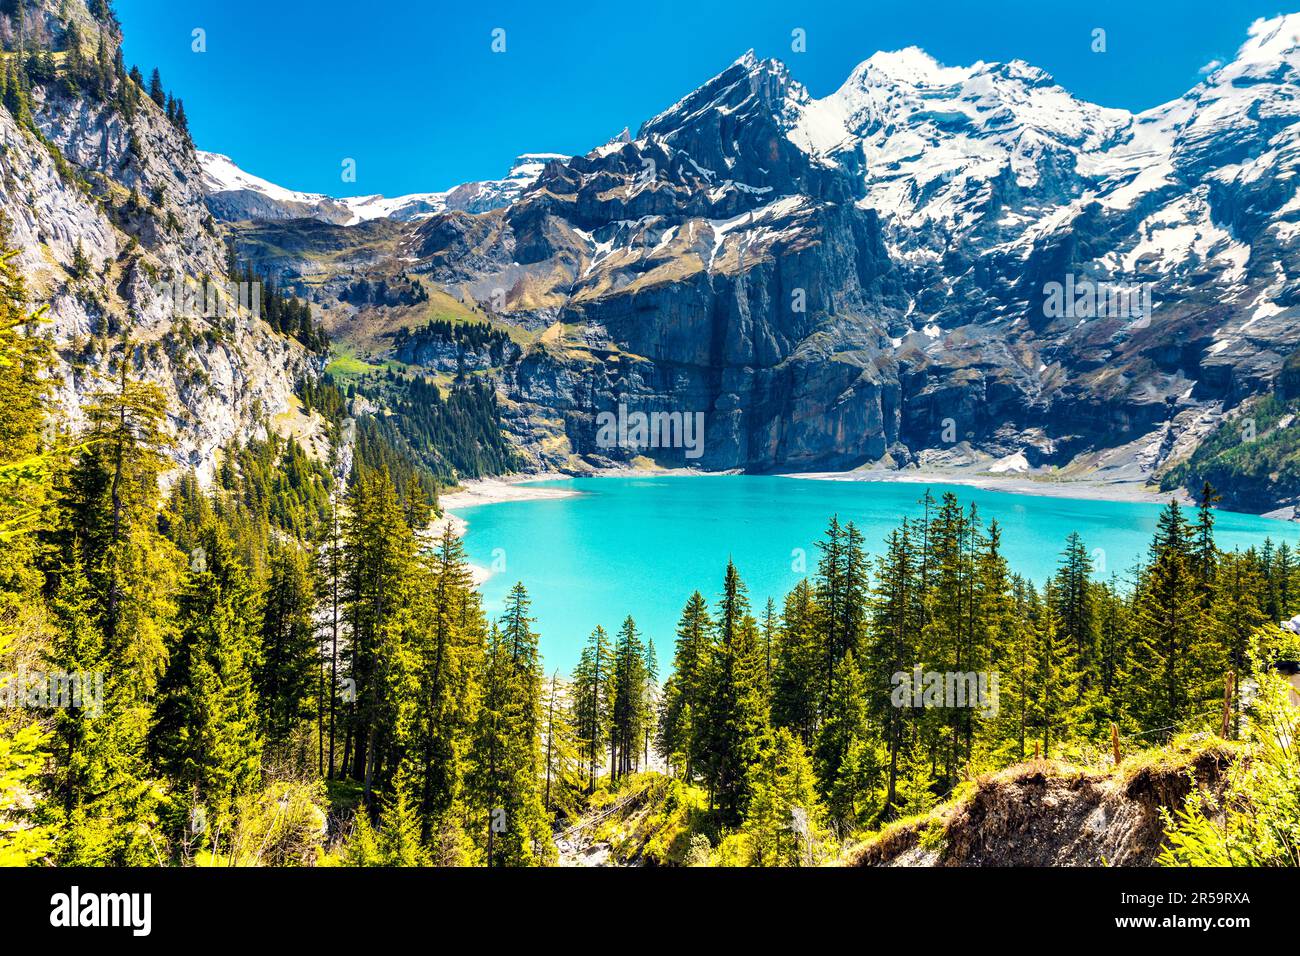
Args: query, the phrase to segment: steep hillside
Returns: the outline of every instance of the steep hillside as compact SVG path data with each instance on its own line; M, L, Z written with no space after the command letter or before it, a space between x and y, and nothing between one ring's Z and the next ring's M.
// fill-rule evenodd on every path
M291 411L294 381L314 367L314 358L297 342L272 330L247 308L237 309L226 287L226 252L216 224L206 206L200 166L182 119L170 115L122 64L117 22L93 18L82 2L24 3L25 17L4 55L8 86L21 85L8 109L0 110L0 212L35 300L49 304L48 317L59 357L59 401L72 424L78 423L88 395L107 386L125 354L134 373L162 385L171 409L179 460L210 476L218 450L233 438L259 434L264 421ZM209 308L201 295L210 289L226 306Z

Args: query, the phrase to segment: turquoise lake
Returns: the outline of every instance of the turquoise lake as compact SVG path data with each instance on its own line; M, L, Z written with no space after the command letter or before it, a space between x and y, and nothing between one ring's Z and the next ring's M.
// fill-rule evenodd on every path
M602 477L537 483L541 487L569 488L579 493L572 497L481 505L453 511L469 523L464 540L469 558L476 565L499 568L482 587L487 612L495 617L510 586L521 580L530 592L546 668L566 673L575 665L583 640L598 623L613 634L629 613L655 645L663 669L670 664L676 619L692 590L699 589L712 604L716 600L728 557L734 559L746 583L756 614L771 595L778 603L803 575L797 569L801 548L808 575L816 572L816 544L832 514L856 523L872 556L881 550L885 536L906 516L919 516L923 483L847 482L736 475L730 476ZM1014 494L961 486L929 485L935 498L951 490L964 505L976 504L983 524L995 517L1003 529L1003 547L1012 569L1040 583L1053 573L1068 533L1079 531L1101 574L1119 573L1121 577L1146 553L1161 505ZM1265 537L1300 545L1300 525L1219 510L1215 540L1225 550L1263 544Z

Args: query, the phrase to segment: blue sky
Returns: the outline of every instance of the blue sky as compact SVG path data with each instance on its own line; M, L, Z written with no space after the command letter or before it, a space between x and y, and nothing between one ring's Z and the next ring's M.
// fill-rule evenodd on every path
M532 151L583 152L660 111L749 49L784 60L816 97L835 90L855 65L877 50L918 45L946 64L1021 58L1046 70L1075 95L1104 105L1142 109L1178 96L1199 80L1198 69L1214 58L1230 59L1254 20L1286 9L1247 0L1190 0L1186 2L1019 0L889 0L782 0L637 0L598 4L486 3L427 0L117 0L129 63L161 69L165 85L184 100L198 148L230 154L244 169L290 188L340 195L429 191L504 174L515 154ZM807 52L791 53L791 30L806 30ZM340 176L344 158L356 160L357 182L345 184ZM1106 30L1106 53L1091 52L1093 29ZM194 28L206 30L207 53L192 52ZM506 53L492 53L492 30L505 29Z

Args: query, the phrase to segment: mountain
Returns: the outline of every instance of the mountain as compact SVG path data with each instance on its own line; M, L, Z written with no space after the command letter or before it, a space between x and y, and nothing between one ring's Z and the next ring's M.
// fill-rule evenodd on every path
M649 456L661 464L758 471L939 466L1145 482L1202 477L1184 464L1269 396L1296 343L1300 200L1294 183L1300 113L1300 14L1257 21L1236 56L1179 99L1139 114L1088 104L1024 61L945 66L917 48L872 54L829 96L814 98L783 63L747 54L640 126L580 156L521 155L504 178L421 194L337 198L287 189L241 170L228 156L194 151L186 131L147 95L129 122L109 97L34 82L31 131L4 115L13 149L0 162L25 185L0 197L35 291L50 303L66 376L64 403L73 410L95 377L79 370L110 360L127 326L137 363L177 401L183 460L209 472L221 445L294 413L294 384L322 368L322 358L253 317L238 316L228 329L186 333L158 292L160 278L221 276L227 243L278 287L308 298L342 352L446 374L470 368L496 387L507 430L529 468L581 471ZM602 441L599 416L618 409L703 415L703 454ZM31 4L29 34L63 51L71 16L89 54L102 34L114 59L121 32L68 3ZM1296 482L1269 482L1249 494L1253 510L1291 504ZM111 287L100 295L73 268L77 246ZM454 332L465 323L490 326L493 336Z
M1300 15L1256 22L1236 57L1177 100L1137 115L1080 101L1041 70L1020 61L945 67L917 48L872 55L830 96L814 99L782 63L747 54L639 128L582 156L550 162L508 202L482 212L446 207L409 223L400 237L351 238L333 270L347 279L417 279L447 294L438 309L512 330L523 345L495 369L514 437L536 466L575 470L616 463L644 451L662 463L765 470L1017 462L1079 476L1148 481L1182 461L1216 425L1267 392L1296 343L1296 244L1300 206L1294 183ZM622 404L631 409L702 412L707 438L702 459L688 463L681 450L604 448L597 441L596 415ZM242 250L297 282L316 275L343 239L326 225L260 223L240 228ZM331 311L333 333L346 341L358 329L416 327L424 316L345 307ZM365 344L382 352L392 342L382 336Z
M112 386L120 363L127 360L134 375L158 383L168 403L178 464L193 465L205 480L212 472L220 449L233 440L265 433L267 422L293 414L295 381L318 370L320 362L297 341L274 330L249 310L236 308L224 286L226 253L219 225L208 212L199 160L183 124L127 73L120 57L121 31L112 15L93 17L83 3L39 0L4 18L30 50L25 73L8 72L6 109L0 109L0 216L32 300L48 307L46 327L57 349L57 398L70 425L80 425L91 396ZM175 292L209 290L224 303L219 317ZM52 49L62 58L62 76L54 77Z
M224 221L314 219L339 225L349 226L376 219L411 221L450 210L480 212L510 204L537 179L548 162L567 160L564 155L547 153L526 154L517 158L506 177L500 180L466 183L444 192L415 194L391 198L375 195L336 199L324 195L298 192L281 187L244 171L229 156L199 151L198 157L203 170L203 183L208 205L214 215Z

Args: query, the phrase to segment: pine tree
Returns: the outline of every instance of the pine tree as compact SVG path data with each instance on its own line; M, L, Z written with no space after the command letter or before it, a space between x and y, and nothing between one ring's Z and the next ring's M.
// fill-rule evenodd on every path
M206 815L205 840L229 829L234 800L259 782L262 742L258 732L257 699L252 678L258 664L256 595L245 571L233 553L228 536L220 526L211 526L202 533L202 559L191 566L180 602L180 633L169 651L167 668L159 685L159 696L150 742L161 768L176 781L179 809L202 808Z
M587 760L588 774L588 791L594 790L599 762L598 758L608 740L610 719L609 691L611 686L612 654L607 634L602 627L597 626L590 635L581 653L579 662L573 673L573 697L572 706L574 726Z
M622 777L632 773L641 750L643 734L648 725L649 713L648 702L646 698L647 676L645 668L645 648L633 619L629 616L624 622L615 643L611 705L611 782L615 783Z
M502 626L493 626L488 637L483 699L474 734L474 762L469 775L470 809L473 833L488 866L523 866L545 864L555 857L555 849L542 801L539 733L541 698L535 635L531 632L527 595L522 586L517 584L508 598Z
M546 719L544 731L544 752L545 782L543 806L548 813L558 811L566 816L575 816L582 809L581 794L584 785L583 756L580 750L581 744L575 731L568 704L571 689L561 682L557 671L546 685L542 704Z
M1250 669L1251 638L1270 623L1263 606L1266 592L1264 576L1255 561L1239 552L1216 555L1214 590L1207 616L1207 658L1213 674L1233 672L1236 678L1233 687L1230 733L1234 738L1240 734L1242 722L1243 696L1241 686Z
M766 733L760 742L752 774L752 798L743 828L750 840L754 864L762 866L795 866L814 865L818 860L820 847L825 838L824 810L819 800L812 766L801 744L787 727Z
M94 602L78 566L61 575L59 589L50 604L59 628L50 656L51 667L72 685L71 705L56 712L51 764L42 814L57 835L55 857L60 865L131 866L158 863L156 847L163 839L157 832L157 788L144 763L144 749L148 710L120 690L130 678L116 670L105 653L103 638L93 618Z
M643 761L648 768L650 760L650 746L652 738L657 735L657 727L659 707L659 666L653 638L647 638L643 666L645 681L643 700L644 718L642 731Z
M1136 728L1131 714L1136 697L1132 679L1134 651L1130 607L1113 576L1111 581L1097 588L1098 647L1096 673L1099 713L1103 723L1113 723L1123 732L1127 733Z
M823 690L820 649L817 628L820 614L816 605L812 586L806 579L799 582L785 599L772 671L771 709L773 726L790 728L805 746L811 745L818 719L817 703Z
M1133 623L1136 647L1134 674L1143 694L1137 708L1143 729L1147 733L1168 737L1193 718L1202 714L1212 696L1216 675L1207 672L1205 622L1199 585L1194 568L1191 534L1177 502L1172 500L1159 519L1151 550L1151 562L1142 573L1134 600Z
M1036 690L1038 633L1035 623L1042 613L1040 601L1031 583L1015 575L1010 583L1009 620L1002 639L999 658L999 695L995 749L1005 762L1023 761L1028 755Z
M882 814L889 817L898 803L898 783L912 746L914 730L907 710L892 706L891 696L896 675L908 673L920 659L916 644L922 625L924 596L921 590L911 525L905 519L900 528L890 533L885 554L877 559L876 587L871 610L871 640L868 653L867 678L874 719L882 729L888 756L888 768Z
M344 608L350 635L348 661L353 690L345 751L345 763L350 752L352 777L364 781L367 802L376 789L377 778L385 774L386 743L392 726L384 720L395 712L395 701L380 677L381 651L386 645L393 651L394 631L407 606L415 542L387 472L360 469L354 478L344 528ZM390 653L388 663L396 663Z
M862 548L861 534L851 522L842 529L836 517L832 517L823 540L816 543L820 552L817 580L817 607L821 613L822 665L825 695L830 696L835 666L848 653L860 654L865 625L866 596L868 587L866 558Z
M1214 518L1214 507L1221 499L1211 484L1206 480L1198 497L1197 519L1194 530L1195 542L1195 555L1194 560L1195 570L1203 588L1208 589L1214 580L1218 562L1218 553L1213 536Z
M1053 582L1052 593L1062 638L1074 644L1073 655L1077 659L1085 685L1091 681L1096 638L1094 613L1091 588L1092 561L1078 533L1073 532L1068 536L1066 547Z
M945 492L937 510L933 513L926 536L929 587L923 587L925 615L921 638L926 670L941 673L961 673L966 671L973 632L974 571L973 520L968 519L955 495ZM919 718L924 745L941 771L939 785L944 791L954 786L969 756L966 746L968 709L955 707L926 708Z
M698 719L701 735L704 774L712 806L716 806L724 823L735 824L742 820L750 797L748 769L757 759L760 740L768 725L767 705L761 694L762 663L758 645L757 625L750 614L746 590L734 563L728 562L723 590L715 619L716 635L704 683L706 689Z
M89 277L91 270L91 264L85 252L82 241L78 239L77 244L74 250L73 260L70 267L70 272L73 277L77 279L83 279Z
M32 103L25 76L15 65L15 61L12 57L7 64L4 97L4 105L18 126L34 130L35 124L32 113Z
M408 757L409 775L416 782L422 841L429 843L435 835L452 833L461 810L469 736L477 716L484 657L485 623L465 560L463 546L454 529L445 526L434 555L421 572L422 585L415 590L413 641L417 649L420 698L415 717L415 742Z
M1052 585L1045 587L1038 619L1035 623L1034 656L1028 722L1029 729L1034 732L1044 757L1050 757L1053 748L1066 740L1079 712L1079 671L1076 644L1062 633L1056 609L1058 602Z
M827 701L827 719L818 732L815 755L815 765L822 795L826 800L834 820L852 826L858 822L858 815L874 788L874 781L864 779L859 766L850 775L841 773L852 752L861 757L869 738L866 682L851 650L837 663L830 696Z
M106 653L120 667L132 671L136 679L122 690L141 700L149 699L161 673L168 643L175 633L174 597L183 556L157 532L159 481L168 440L164 434L165 400L157 385L130 378L128 363L131 350L126 344L118 361L117 386L95 392L85 410L89 425L66 473L59 477L60 525L50 532L49 543L57 561L48 580L47 592L57 587L58 569L80 565L95 601L94 617L104 637Z
M164 108L167 100L167 96L162 83L159 70L156 67L151 74L149 85L148 95L160 109Z
M677 627L672 674L664 684L658 746L661 756L679 772L684 779L691 780L700 764L701 742L697 740L695 730L696 722L704 709L705 676L709 662L712 624L704 597L696 590L687 601Z
M55 464L44 434L51 382L46 373L50 366L50 342L39 331L42 312L30 313L24 281L14 262L16 251L8 248L6 224L0 218L0 694L24 689L5 686L17 680L15 652L43 633L46 626L40 594L44 581L37 566L42 537L51 521L47 486ZM0 708L0 866L35 863L52 848L50 829L31 819L31 795L48 760L48 737L40 724L20 709ZM2 84L4 101L9 102L8 87Z
M396 867L416 867L429 865L431 860L428 850L421 840L418 821L405 787L399 785L384 799L377 831L373 829L365 810L358 810L353 821L353 831L344 852L344 861L350 866Z
M311 716L320 668L313 621L314 599L313 584L305 557L293 546L282 546L273 553L261 603L260 654L256 679L263 734L269 746L283 746L300 723Z

